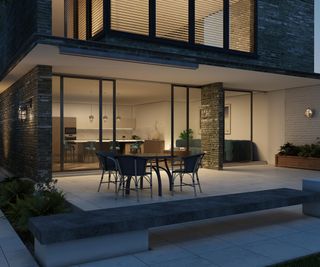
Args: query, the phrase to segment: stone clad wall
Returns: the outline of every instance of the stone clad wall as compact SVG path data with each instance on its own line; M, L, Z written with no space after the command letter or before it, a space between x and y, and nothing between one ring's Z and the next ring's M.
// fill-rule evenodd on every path
M211 169L223 169L224 149L224 92L222 83L216 83L214 84L208 85L202 88L201 99L201 137L202 149L206 154L203 161L203 167Z
M16 175L40 180L51 177L51 160L52 110L52 92L51 67L43 66L37 66L0 95L0 164L7 169ZM26 121L20 121L18 115L19 104L31 101L32 104Z
M4 3L0 3L0 75L10 67L17 60L27 51L35 39L35 35L38 34L51 35L51 0L29 0L17 1L11 0Z

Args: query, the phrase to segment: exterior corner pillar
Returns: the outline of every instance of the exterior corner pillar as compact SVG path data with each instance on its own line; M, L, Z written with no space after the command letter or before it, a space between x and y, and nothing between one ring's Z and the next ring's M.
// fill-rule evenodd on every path
M223 170L224 154L224 94L223 83L213 83L215 84L210 84L203 87L201 93L201 138L202 150L205 154L203 165L205 168Z

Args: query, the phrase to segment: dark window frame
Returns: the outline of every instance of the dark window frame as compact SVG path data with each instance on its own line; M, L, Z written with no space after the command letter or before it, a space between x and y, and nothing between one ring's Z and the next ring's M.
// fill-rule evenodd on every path
M103 30L94 36L92 36L91 29L91 18L92 14L91 5L91 0L87 0L87 40L99 41L103 38L110 36L129 38L135 40L159 44L179 46L183 48L199 50L199 49L204 50L228 53L229 54L240 55L252 57L256 57L257 55L258 41L257 43L258 35L258 28L257 24L258 18L258 5L257 0L252 0L254 5L253 10L253 37L252 42L253 50L249 52L238 50L234 50L230 48L230 32L229 28L230 24L229 8L230 0L223 0L224 8L223 31L224 39L223 44L223 48L199 44L195 42L195 0L189 0L188 3L188 28L189 38L188 42L166 38L156 36L156 0L149 0L149 35L142 35L134 33L119 31L111 29L111 0L103 0ZM78 17L74 16L75 38L78 39ZM76 12L78 7L77 0L75 0L75 5ZM78 12L74 13L78 15Z

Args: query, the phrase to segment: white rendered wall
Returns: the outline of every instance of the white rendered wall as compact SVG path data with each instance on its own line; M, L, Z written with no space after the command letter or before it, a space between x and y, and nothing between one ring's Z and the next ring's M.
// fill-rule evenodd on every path
M316 73L320 73L320 0L315 0L315 53L315 71Z
M285 112L286 116L285 119L286 121L285 138L287 142L291 142L298 145L309 144L314 143L317 137L320 137L320 85L318 86L290 89L286 90L286 107ZM304 115L305 111L308 107L314 110L314 117L311 119L306 118Z
M268 100L268 93L254 93L253 98L253 142L255 143L257 151L256 158L263 161L268 161L268 147L269 135L268 131L269 127Z
M268 134L268 143L267 156L268 154L267 160L270 165L275 165L275 156L279 151L280 146L285 143L285 90L280 90L278 91L274 91L268 92L268 130L266 131Z

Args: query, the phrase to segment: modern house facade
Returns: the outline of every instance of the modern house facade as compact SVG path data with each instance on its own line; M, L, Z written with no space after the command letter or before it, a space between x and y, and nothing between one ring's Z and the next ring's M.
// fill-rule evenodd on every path
M224 161L241 160L262 160L274 165L274 155L284 142L311 143L320 135L320 75L316 72L315 17L316 5L315 1L291 0L274 1L266 0L37 0L7 2L0 10L0 128L0 157L2 165L14 173L40 180L51 176L53 171L93 169L99 167L94 153L98 150L116 150L121 153L164 153L205 152L204 168L222 169ZM228 150L238 142L241 156L230 155ZM308 119L303 114L307 108L313 109L314 116Z

